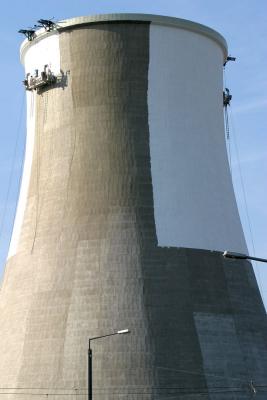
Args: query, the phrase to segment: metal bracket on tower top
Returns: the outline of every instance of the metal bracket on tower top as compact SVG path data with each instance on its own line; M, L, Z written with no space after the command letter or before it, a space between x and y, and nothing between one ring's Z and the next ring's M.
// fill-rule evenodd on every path
M54 22L51 20L43 19L41 19L37 21L40 25L39 26L44 28L47 32L49 32L55 28L56 26L55 22Z
M236 61L236 57L228 56L225 60L224 64L222 65L224 66L228 63L226 62L232 61Z
M17 32L22 34L25 35L28 40L28 41L32 41L35 37L35 30L33 29L21 29Z
M223 90L223 103L224 107L226 107L230 105L230 102L232 98L232 94L231 96L229 89L227 88L226 87L224 92Z

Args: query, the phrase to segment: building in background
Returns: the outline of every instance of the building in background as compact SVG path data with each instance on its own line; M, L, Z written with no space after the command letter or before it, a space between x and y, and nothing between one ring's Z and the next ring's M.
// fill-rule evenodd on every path
M228 250L246 253L247 249L237 209L228 164L224 133L222 72L227 56L227 44L218 33L204 26L180 19L150 15L118 14L70 19L38 31L22 44L21 57L26 72L25 85L27 96L27 140L24 170L17 213L0 298L0 385L11 399L27 399L31 393L51 399L87 398L87 349L89 337L110 333L121 328L129 328L132 334L94 343L94 399L211 399L250 399L256 391L258 400L266 399L267 343L267 326L265 313L251 265L248 261L223 259L222 252Z

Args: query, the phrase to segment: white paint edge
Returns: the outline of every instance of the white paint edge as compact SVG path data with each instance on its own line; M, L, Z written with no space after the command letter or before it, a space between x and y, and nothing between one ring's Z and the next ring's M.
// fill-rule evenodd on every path
M36 108L36 91L26 92L27 102L27 132L25 152L25 159L23 169L23 173L18 203L16 213L15 221L13 229L11 241L8 254L8 259L16 254L23 222L26 207L31 174L32 170L32 165L34 149L35 128Z

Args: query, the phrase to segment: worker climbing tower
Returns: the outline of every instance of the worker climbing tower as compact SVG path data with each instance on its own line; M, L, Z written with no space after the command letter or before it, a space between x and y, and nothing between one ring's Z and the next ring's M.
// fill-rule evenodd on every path
M75 18L48 25L31 34L21 47L21 60L25 67L25 85L27 100L27 140L24 170L14 228L0 296L0 386L10 400L29 399L33 394L39 399L88 399L87 365L88 339L128 328L132 333L93 342L93 400L158 400L173 399L246 400L256 393L258 400L266 400L267 342L267 326L265 313L251 264L244 260L231 260L223 257L224 250L248 253L235 200L226 153L223 112L224 104L222 74L227 55L227 45L221 35L209 28L186 20L151 15L114 14Z

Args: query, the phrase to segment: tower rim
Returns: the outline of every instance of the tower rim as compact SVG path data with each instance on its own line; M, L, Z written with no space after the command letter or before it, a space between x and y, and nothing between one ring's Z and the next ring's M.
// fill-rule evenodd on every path
M145 22L157 25L167 26L182 29L206 36L217 43L221 48L224 55L224 59L226 59L228 54L228 47L225 38L217 31L202 24L185 19L174 17L152 14L126 13L113 13L109 14L100 14L76 17L58 21L56 24L56 29L52 30L48 32L43 28L36 31L34 40L30 41L26 39L22 42L20 49L20 59L22 64L24 64L24 55L29 48L41 40L47 37L62 31L94 24L107 22Z

